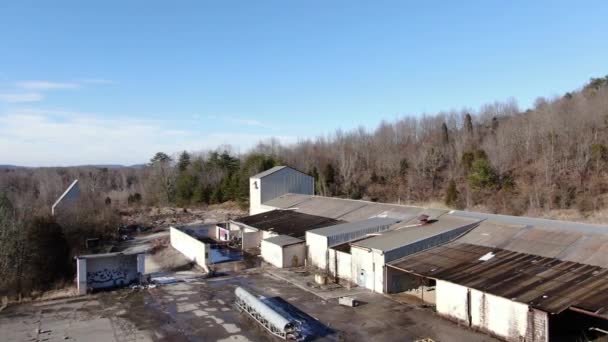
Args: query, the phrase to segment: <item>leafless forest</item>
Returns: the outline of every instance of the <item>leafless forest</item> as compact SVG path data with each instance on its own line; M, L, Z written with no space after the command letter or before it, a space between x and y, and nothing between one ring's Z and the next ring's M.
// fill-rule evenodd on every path
M337 131L333 134L282 147L277 141L261 142L247 154L235 155L228 146L209 152L156 153L146 165L133 167L0 168L0 275L0 291L36 288L60 279L54 276L41 283L42 274L59 274L68 279L73 271L57 265L68 264L70 257L81 250L85 236L112 238L120 221L120 211L130 207L165 206L200 206L232 200L246 207L248 197L248 176L279 164L286 164L316 176L318 194L379 201L418 204L433 202L455 208L465 208L498 213L533 216L561 210L574 211L583 217L602 210L608 205L608 178L605 170L608 163L608 76L592 80L581 89L553 99L538 99L533 108L522 112L514 101L498 102L483 106L479 111L453 111L421 116L407 116L393 122L383 122L374 130ZM60 219L50 217L50 206L73 179L79 179L82 193L78 209L74 215Z

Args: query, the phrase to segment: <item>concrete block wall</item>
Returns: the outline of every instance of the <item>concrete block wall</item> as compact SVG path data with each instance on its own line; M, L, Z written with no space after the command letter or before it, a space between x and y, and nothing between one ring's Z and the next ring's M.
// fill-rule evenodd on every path
M138 254L128 255L116 254L101 257L79 258L76 259L77 267L77 286L79 294L86 294L88 290L106 289L122 287L135 283L139 283L144 272L145 254Z

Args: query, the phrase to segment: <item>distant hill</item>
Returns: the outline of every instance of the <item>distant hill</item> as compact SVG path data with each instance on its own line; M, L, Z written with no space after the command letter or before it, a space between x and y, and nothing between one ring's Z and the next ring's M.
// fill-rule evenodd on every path
M34 168L64 168L62 167L69 168L86 168L88 167L99 168L117 169L124 168L142 168L146 166L146 164L121 165L119 164L95 164L83 165L63 166L59 166L37 167L32 167L22 166L7 164L0 164L0 170L10 170Z
M0 169L4 170L5 169L22 169L27 167L13 165L7 164L0 164Z

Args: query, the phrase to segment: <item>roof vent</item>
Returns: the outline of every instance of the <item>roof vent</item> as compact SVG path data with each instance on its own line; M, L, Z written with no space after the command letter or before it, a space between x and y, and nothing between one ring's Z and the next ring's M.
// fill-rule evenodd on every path
M424 214L423 214L419 216L418 215L418 219L421 224L424 224L429 223L429 216Z

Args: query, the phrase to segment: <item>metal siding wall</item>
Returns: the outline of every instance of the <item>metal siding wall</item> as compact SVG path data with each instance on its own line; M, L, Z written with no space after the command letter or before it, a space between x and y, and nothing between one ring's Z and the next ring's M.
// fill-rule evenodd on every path
M298 171L288 168L284 168L260 179L261 198L261 203L271 200L287 193L314 195L314 181L313 177L304 174Z

